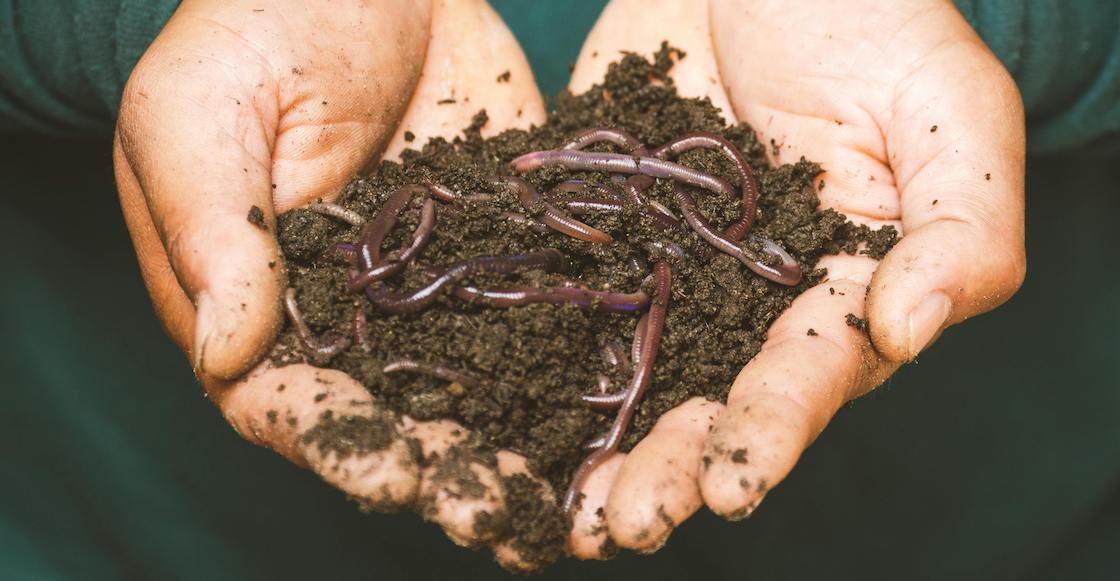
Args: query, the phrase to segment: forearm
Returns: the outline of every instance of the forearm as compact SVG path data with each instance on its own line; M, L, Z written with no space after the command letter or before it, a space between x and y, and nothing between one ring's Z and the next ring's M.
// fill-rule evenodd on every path
M123 86L137 60L168 19L180 0L0 0L0 132L26 131L61 134L106 135L112 129Z

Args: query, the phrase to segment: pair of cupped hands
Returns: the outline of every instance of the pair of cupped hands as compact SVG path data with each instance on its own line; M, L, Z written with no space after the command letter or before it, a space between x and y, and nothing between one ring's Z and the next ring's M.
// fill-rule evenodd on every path
M774 161L815 160L824 168L821 204L874 227L891 224L905 235L881 262L862 256L825 256L828 281L803 293L772 327L761 352L738 374L725 404L693 399L664 415L632 452L617 455L587 478L568 547L579 558L599 558L604 545L651 552L703 504L726 518L745 518L783 477L842 405L881 384L899 365L917 357L945 328L1002 304L1024 280L1024 115L1013 80L948 0L905 1L615 0L608 5L582 49L569 85L574 93L587 90L624 51L651 54L664 39L688 53L670 72L681 95L710 98L730 122L748 121L765 141L779 144ZM336 2L185 0L137 65L124 93L113 151L120 196L147 288L170 336L187 353L207 393L242 437L274 450L373 507L418 506L456 542L489 545L508 568L530 568L510 539L480 537L473 527L476 515L503 507L499 477L528 470L523 457L500 451L497 466L470 465L489 492L477 498L432 480L443 451L467 437L453 422L398 419L393 443L381 451L340 461L299 438L324 413L386 417L365 388L339 371L297 365L275 368L262 361L283 323L281 297L287 277L275 234L275 215L319 199L334 200L349 179L407 147L406 130L421 144L432 136L454 137L480 108L490 114L483 135L543 123L546 109L525 57L511 33L484 0L340 0ZM405 439L416 439L434 465L418 466ZM868 318L871 336L845 324L848 313ZM246 220L252 205L264 210L266 230Z

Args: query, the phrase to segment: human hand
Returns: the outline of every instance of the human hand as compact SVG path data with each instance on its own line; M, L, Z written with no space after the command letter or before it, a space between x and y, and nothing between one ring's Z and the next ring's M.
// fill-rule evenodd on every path
M620 50L651 54L665 39L688 54L669 72L682 96L709 97L731 122L744 121L777 146L773 161L795 161L802 156L823 165L821 203L869 226L893 225L906 235L881 262L862 256L829 256L821 260L829 279L800 295L772 327L761 351L735 379L725 406L692 399L668 413L628 455L619 454L588 477L569 543L575 556L598 559L608 536L616 545L641 551L657 550L675 527L704 504L727 519L745 518L788 472L842 404L877 387L901 364L917 357L946 327L1001 305L1020 287L1025 274L1023 177L1025 152L1024 119L1020 98L1011 78L948 0L813 2L794 3L758 0L614 0L606 9L582 50L569 88L578 94L597 82ZM869 321L870 337L845 323L848 312Z
M207 393L239 434L309 468L371 509L417 506L459 543L489 543L507 567L528 567L508 540L474 529L477 514L497 514L503 503L498 477L526 471L523 458L501 451L491 464L445 453L451 446L464 444L467 434L450 421L419 423L378 410L368 390L344 373L299 364L278 368L259 362L282 326L281 295L286 277L275 234L277 214L318 199L333 200L349 180L383 157L394 157L406 146L405 131L412 131L418 145L437 135L452 137L482 108L490 113L484 135L544 121L543 103L519 45L484 0L296 2L185 0L134 70L123 97L113 156L121 201L146 284L165 329L189 357ZM350 420L357 438L385 436L374 448L326 449L316 444L313 430L325 412ZM455 494L455 485L436 478L440 463L454 461L473 472L488 491L482 495ZM246 219L254 205L262 211L258 226ZM410 443L418 445L425 461L418 463Z

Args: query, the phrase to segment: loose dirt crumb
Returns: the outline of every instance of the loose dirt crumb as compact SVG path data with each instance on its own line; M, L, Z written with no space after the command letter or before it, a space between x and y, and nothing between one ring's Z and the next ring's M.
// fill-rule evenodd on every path
M845 317L846 324L866 334L869 332L869 325L867 320L859 317L849 312Z
M252 224L265 231L268 231L268 226L265 220L265 216L263 210L254 204L250 209L247 216L247 220Z

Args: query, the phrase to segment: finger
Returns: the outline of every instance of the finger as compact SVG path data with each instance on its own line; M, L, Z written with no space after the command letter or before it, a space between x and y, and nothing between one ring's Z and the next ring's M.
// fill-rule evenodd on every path
M338 187L366 160L356 158L350 170L317 158L306 136L310 121L305 102L285 102L273 64L252 48L275 45L279 31L253 24L250 7L238 1L217 9L190 3L178 12L138 65L125 91L118 127L122 151L138 183L177 280L197 309L190 355L198 372L228 378L241 374L261 355L279 328L280 259L274 235L273 185L316 182L323 187ZM320 143L337 145L371 134L398 119L404 108L380 107L371 121L355 125L363 130L342 131L319 127ZM369 97L373 102L394 103L410 91L416 75L390 75ZM382 70L400 69L410 49L406 41L383 52ZM335 176L332 180L291 177L301 172L282 160L303 160ZM415 40L420 55L426 38Z
M526 573L538 570L558 560L563 554L563 530L567 523L556 507L556 497L548 483L532 474L528 467L526 457L504 450L497 453L499 475L503 478L505 509L510 516L506 536L492 545L496 560L507 570ZM560 538L539 538L539 531L550 529ZM544 526L543 520L552 521L553 527ZM550 548L542 551L542 547Z
M275 368L264 365L236 384L225 384L212 380L207 381L207 389L233 428L251 442L271 448L297 464L309 467L329 483L356 499L366 508L377 510L393 510L412 503L419 489L420 469L412 448L399 431L395 416L376 407L368 390L344 373L301 364Z
M438 458L444 456L449 448L463 443L469 435L467 430L454 421L448 420L425 421L419 422L407 416L402 416L400 432L403 436L416 442L419 446L419 454L422 465L429 465Z
M587 478L581 491L582 495L572 516L572 527L569 539L569 551L576 557L582 559L609 559L617 553L618 546L611 537L606 518L606 507L608 495L628 454L617 453L597 467Z
M903 223L907 236L887 255L873 279L869 296L869 314L874 344L885 355L897 361L912 360L948 326L1002 305L1022 284L1026 269L1024 233L1024 177L1025 145L1024 118L1019 94L1005 70L973 35L971 41L949 46L937 52L918 74L911 75L899 90L893 122L887 132L888 149L897 153L892 160L901 195Z
M606 519L611 536L619 546L642 552L654 552L664 544L675 526L687 519L703 504L698 484L703 450L711 427L720 413L722 405L700 398L692 398L660 417L652 430L628 455L611 489L606 507Z
M894 361L911 360L947 326L1000 305L1019 287L1026 269L1023 248L1023 182L1024 138L1022 106L1012 79L949 3L876 7L865 13L826 19L807 18L815 8L801 4L789 7L776 4L747 7L737 0L713 0L711 19L717 58L735 111L771 141L778 160L796 160L800 155L823 164L821 202L851 216L896 221L906 236L886 258L875 277L869 297L869 323L876 348ZM868 21L896 33L878 36L865 34ZM740 34L744 21L753 25L752 34ZM795 29L781 27L782 22L800 22Z
M803 293L775 322L762 349L735 379L724 411L715 422L705 447L699 486L704 501L711 510L729 519L745 518L755 509L768 490L785 478L807 446L815 439L842 404L881 383L895 366L878 358L864 332L846 323L848 313L862 318L866 280L876 263L868 258L848 257L846 267L852 278L832 279Z
M525 55L513 35L485 0L437 0L433 6L431 38L418 87L402 120L386 151L386 157L395 159L404 148L419 148L434 136L449 138L460 133L480 110L485 110L490 120L481 129L482 136L488 137L510 128L526 128L534 124L542 124L545 119L544 103Z
M631 451L611 488L606 510L607 523L612 537L620 546L641 551L654 551L665 542L673 527L689 517L702 504L697 483L702 451L710 428L723 406L695 397L660 418L650 433Z
M441 456L437 457L422 471L418 505L420 513L424 518L441 526L452 541L460 546L473 546L492 539L495 533L493 529L495 518L500 517L503 505L501 485L497 469L497 460L493 453L481 451L469 443L449 447Z
M711 42L707 1L683 0L613 0L606 7L583 45L569 84L569 89L576 94L585 92L604 78L609 64L617 60L624 51L647 55L657 52L664 41L686 53L668 72L681 96L699 98L708 97L722 112L727 122L733 124L736 120L723 86Z

